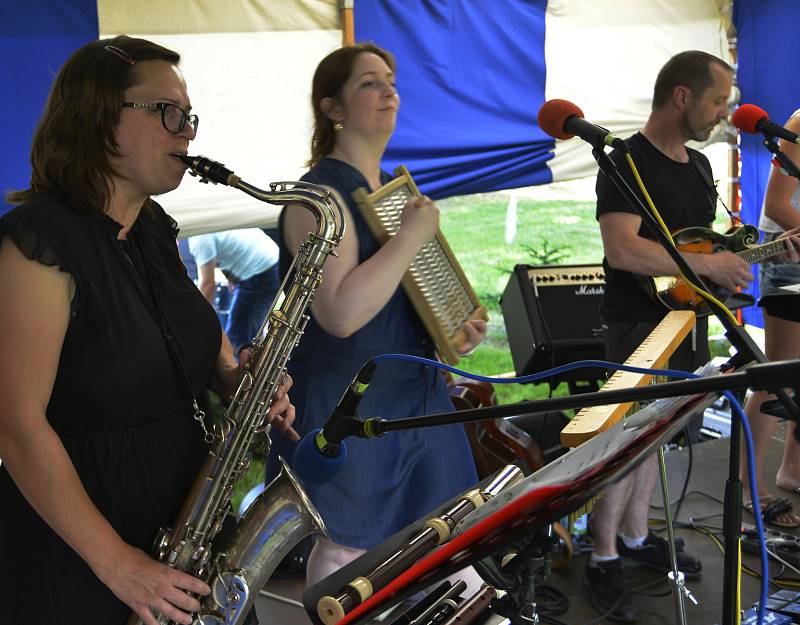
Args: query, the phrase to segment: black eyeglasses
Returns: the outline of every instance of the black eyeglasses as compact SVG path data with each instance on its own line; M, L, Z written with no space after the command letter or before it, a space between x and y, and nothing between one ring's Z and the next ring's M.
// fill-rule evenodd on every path
M161 119L163 127L169 132L173 134L178 134L184 130L187 121L196 134L199 123L199 117L195 114L188 114L180 107L174 104L165 102L153 103L145 103L123 102L122 106L126 108L143 109L152 109L161 111Z

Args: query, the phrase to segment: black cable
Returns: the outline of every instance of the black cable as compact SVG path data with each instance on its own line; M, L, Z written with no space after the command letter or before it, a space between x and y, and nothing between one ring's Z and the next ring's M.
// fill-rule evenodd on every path
M781 579L786 572L787 567L783 563L779 563L781 568L779 569L778 573L772 575L772 579L779 581L800 581L800 580L785 579Z
M702 496L707 498L721 505L724 505L724 501L718 498L703 491L699 490L692 490L687 493L687 496L694 494Z
M549 623L552 625L568 625L568 624L550 615L546 614L539 614L540 619L542 622Z
M724 547L723 540L719 539L714 533L706 529L702 526L695 525L693 524L690 528L703 534L711 540L720 550L724 555ZM788 580L778 581L772 576L767 579L768 584L778 589L783 589L787 587L787 584L795 584ZM761 577L760 571L753 570L741 561L741 570L751 576L760 579ZM789 586L793 589L797 589L797 586ZM781 572L785 570L785 568Z
M547 584L537 584L535 588L535 598L537 605L537 612L540 614L546 614L550 615L561 614L569 609L569 600L566 594L557 588Z
M609 617L618 606L626 595L630 593L640 593L641 590L657 584L663 583L664 579L660 578L624 591L610 608L600 616L595 619L583 625L597 625L605 619Z
M690 517L689 522L682 523L677 527L685 529L702 529L707 531L716 535L720 535L724 532L724 527L705 524L699 524L694 521L703 520L710 518L720 517L723 515L721 514L708 515L703 517Z
M698 495L702 496L722 505L725 503L722 500L706 492L696 489L694 489L689 491L685 494L685 498L694 495ZM663 506L656 504L651 504L650 507L659 510L663 510ZM671 501L671 504L674 505L679 501L677 497Z
M663 592L646 593L644 592L633 592L637 595L651 598L657 598L669 596L674 592L670 589L667 590Z

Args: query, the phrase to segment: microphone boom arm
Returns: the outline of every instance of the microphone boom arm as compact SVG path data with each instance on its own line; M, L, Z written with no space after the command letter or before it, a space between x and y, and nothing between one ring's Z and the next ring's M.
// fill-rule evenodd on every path
M743 371L726 375L657 384L633 388L611 390L538 400L528 402L441 413L419 417L399 419L389 421L379 417L375 417L364 420L357 418L349 419L348 426L352 435L362 438L375 438L391 431L474 422L519 414L522 408L525 412L544 412L553 410L574 409L594 406L706 393L737 389L771 390L792 386L800 375L800 359L794 360L754 364Z

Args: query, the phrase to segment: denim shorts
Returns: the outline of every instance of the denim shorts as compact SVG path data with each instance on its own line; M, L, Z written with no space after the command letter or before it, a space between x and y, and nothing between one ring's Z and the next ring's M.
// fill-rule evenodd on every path
M760 266L759 275L759 282L760 298L757 304L762 307L773 317L795 321L800 321L800 295L781 289L781 287L800 284L800 263L765 262ZM768 243L779 237L783 233L766 233L763 243Z
M760 267L760 294L762 298L767 296L776 295L785 295L792 296L793 294L781 289L781 287L800 284L800 263L765 262ZM764 239L763 243L770 243L782 235L782 232L766 233Z

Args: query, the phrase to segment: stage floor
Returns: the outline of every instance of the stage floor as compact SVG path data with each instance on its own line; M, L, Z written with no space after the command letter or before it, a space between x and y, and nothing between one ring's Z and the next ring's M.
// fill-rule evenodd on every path
M701 443L694 447L692 472L685 499L680 511L680 522L692 519L701 524L722 529L722 505L709 497L722 500L729 466L729 438ZM716 545L705 535L689 529L679 529L676 533L686 541L686 551L700 558L703 564L702 579L686 583L700 605L687 602L687 615L689 624L712 625L721 621L722 608L723 555ZM656 572L644 569L625 569L629 587L648 586L633 596L639 613L639 623L657 625L674 623L674 605L667 579ZM574 557L566 568L552 573L547 582L568 595L569 609L555 618L569 625L587 624L599 617L586 598L582 580L586 555ZM257 602L257 611L262 625L291 625L309 623L309 618L301 607L277 601L262 595ZM774 476L781 459L786 426L782 423L771 442L766 463L766 482L773 485L773 492L789 498L800 511L800 497L774 488ZM680 494L688 462L688 450L683 449L666 454L670 493L673 499ZM265 591L299 602L303 589L302 579L271 580ZM747 609L759 596L759 582L757 578L742 574L742 606ZM651 518L663 518L661 491L660 486L656 491L651 512ZM758 556L743 552L743 562L752 569L759 570ZM742 510L742 522L753 524L753 516ZM773 564L771 570L774 575L780 568Z

